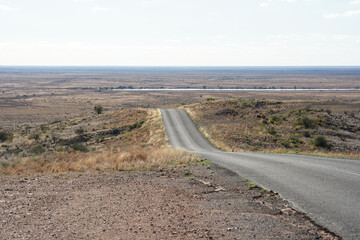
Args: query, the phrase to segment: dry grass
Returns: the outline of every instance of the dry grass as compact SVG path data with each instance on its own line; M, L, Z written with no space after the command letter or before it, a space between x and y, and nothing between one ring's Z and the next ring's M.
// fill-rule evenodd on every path
M360 158L360 153L352 152L347 152L345 153L333 151L311 150L312 151L301 151L291 150L280 148L275 149L259 151L259 152L264 153L285 154L297 154L313 156L320 157L325 157L353 159L359 160Z
M112 136L108 137L101 143L88 141L86 148L99 149L88 152L79 152L70 149L64 152L59 152L49 149L45 153L37 154L30 154L23 157L18 157L10 161L3 159L0 163L0 174L23 174L76 171L95 171L118 170L145 170L163 168L172 164L185 164L196 160L198 156L182 150L177 150L173 149L168 145L165 130L163 126L161 113L159 109L125 109L125 110L108 113L101 116L96 116L95 120L93 119L90 128L85 119L81 124L89 129L104 122L111 128L135 123L142 119L145 121L141 126L125 132L117 136ZM60 131L71 133L72 129ZM79 119L75 119L70 122L79 122ZM33 142L29 140L29 145Z
M228 100L205 101L200 103L188 105L183 107L197 124L200 130L209 140L216 147L225 151L279 153L290 153L332 157L360 159L360 139L359 135L360 113L358 109L358 101L314 101L310 100L284 101L245 99L232 99ZM316 147L313 141L316 136L324 136L330 143L327 147ZM303 119L308 118L311 126L305 126Z
M191 154L182 150L177 150L165 147L160 149L148 149L138 148L131 151L106 151L91 153L78 153L66 154L55 156L51 156L45 155L39 158L30 157L24 158L13 164L7 167L0 168L0 173L13 175L18 174L45 173L55 173L73 171L83 172L88 171L124 170L141 170L160 169L172 164L185 164L193 162L198 158L196 154Z

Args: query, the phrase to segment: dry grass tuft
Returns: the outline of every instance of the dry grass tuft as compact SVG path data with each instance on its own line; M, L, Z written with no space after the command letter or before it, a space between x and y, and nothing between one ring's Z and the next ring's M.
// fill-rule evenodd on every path
M108 119L109 125L111 120L111 127L119 127L134 122L138 123L142 119L145 121L140 126L116 136L109 136L101 143L93 142L95 143L88 142L86 147L95 149L96 145L98 150L93 150L89 152L82 152L71 150L59 152L50 150L40 154L33 154L17 158L16 160L11 161L1 162L0 167L0 174L12 174L51 173L51 172L86 171L127 170L145 170L163 168L172 164L182 164L189 163L197 159L197 155L189 153L185 151L172 149L168 144L160 110L158 109L125 109L125 110L106 113L95 117ZM87 122L81 123L86 126Z
M45 157L39 159L29 158L25 158L16 163L6 167L0 168L0 173L13 175L18 174L43 173L56 173L72 171L84 172L85 171L127 170L152 170L160 169L173 164L183 164L190 163L196 160L198 156L182 150L178 150L170 148L150 149L137 148L130 151L106 151L91 153L76 153L60 155L54 159L50 160Z
M315 100L281 101L249 99L231 99L225 100L204 101L200 103L182 106L197 124L200 130L209 141L218 148L227 151L265 152L272 153L290 153L334 157L360 159L360 113L358 109L358 101L325 101ZM322 136L329 143L323 146L317 145L314 142L317 136Z

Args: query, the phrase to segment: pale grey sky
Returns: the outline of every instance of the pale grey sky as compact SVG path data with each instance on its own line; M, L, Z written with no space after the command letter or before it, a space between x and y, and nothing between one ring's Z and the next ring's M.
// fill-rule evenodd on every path
M90 65L155 66L264 66L315 65L360 65L360 0L143 0L0 0L0 65Z

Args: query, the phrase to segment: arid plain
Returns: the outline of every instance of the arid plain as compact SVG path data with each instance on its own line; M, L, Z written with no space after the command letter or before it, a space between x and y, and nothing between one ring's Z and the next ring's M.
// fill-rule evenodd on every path
M335 235L311 222L306 216L291 209L288 203L280 199L275 193L269 192L195 155L171 149L168 144L158 108L185 108L214 144L223 149L237 151L291 152L333 154L337 152L357 158L359 153L357 124L360 119L360 90L330 90L360 87L360 68L226 68L222 67L204 68L172 68L60 67L56 68L26 67L0 67L0 131L10 133L12 137L1 142L0 212L4 218L1 223L0 238L92 238L103 239L124 236L128 238L144 239L150 236L178 239L184 238L231 239L241 236L245 239L283 238L296 239L337 239ZM308 131L326 135L334 149L314 148L311 140L303 135ZM299 109L302 114L306 112L313 125L309 129L298 122ZM63 222L80 222L88 227L79 232L74 226L64 229ZM166 91L165 88L198 88L198 91ZM103 114L95 114L94 105L101 105L104 109ZM249 130L261 132L262 139L249 135ZM161 92L135 90L142 88L162 88ZM65 205L75 209L81 206L82 213L75 211L64 211ZM221 89L231 88L235 91L211 91L212 88ZM274 91L262 91L275 88L288 90ZM252 89L241 92L235 89ZM319 122L319 118L329 122ZM143 205L139 198L148 204ZM113 91L117 88L127 90ZM288 140L287 145L280 143ZM92 199L90 204L86 199Z

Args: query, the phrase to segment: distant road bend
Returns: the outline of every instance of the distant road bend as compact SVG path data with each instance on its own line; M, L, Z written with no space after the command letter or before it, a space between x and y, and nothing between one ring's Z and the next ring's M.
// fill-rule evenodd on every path
M304 212L317 223L336 233L344 239L360 239L360 160L355 160L315 157L299 155L281 154L242 153L222 152L211 145L198 130L186 112L182 110L169 109L161 110L164 124L171 145L175 148L183 148L201 155L213 162L232 170L242 177L252 181L268 189L273 190L292 203L294 207Z

